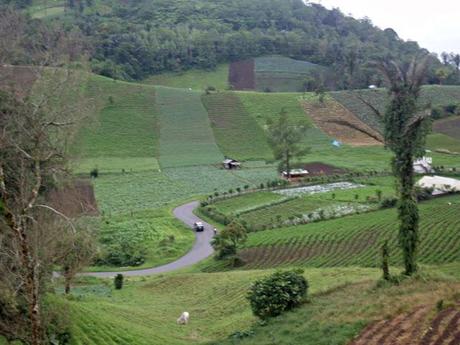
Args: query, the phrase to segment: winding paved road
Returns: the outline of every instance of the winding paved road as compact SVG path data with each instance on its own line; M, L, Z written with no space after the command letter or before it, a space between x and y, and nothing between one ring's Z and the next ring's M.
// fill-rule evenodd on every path
M190 266L208 257L213 253L213 249L210 243L214 235L213 227L193 214L193 210L198 207L199 203L197 200L175 208L173 212L176 218L180 220L192 229L195 222L201 221L204 226L204 232L195 232L196 239L193 247L187 254L175 261L168 264L148 269L136 270L121 272L92 272L84 273L81 275L100 277L112 277L119 273L123 274L125 276L142 276L168 272Z

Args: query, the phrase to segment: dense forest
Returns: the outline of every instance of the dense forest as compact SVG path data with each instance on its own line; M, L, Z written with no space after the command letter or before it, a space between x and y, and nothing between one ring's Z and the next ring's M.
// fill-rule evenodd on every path
M320 5L296 0L124 0L65 0L65 14L47 20L64 26L65 30L74 32L78 29L90 52L92 68L94 72L118 79L139 80L151 75L165 71L178 71L194 68L213 69L218 63L235 61L270 54L279 54L330 67L336 74L338 88L351 88L364 87L372 83L379 84L380 76L368 65L373 59L390 57L403 62L423 50L416 42L402 40L392 28L382 30L374 26L369 19L356 19L346 16L337 9L328 10ZM444 65L434 57L427 83L458 83L458 69L448 61ZM9 3L18 3L22 7L27 7L28 0L5 0Z

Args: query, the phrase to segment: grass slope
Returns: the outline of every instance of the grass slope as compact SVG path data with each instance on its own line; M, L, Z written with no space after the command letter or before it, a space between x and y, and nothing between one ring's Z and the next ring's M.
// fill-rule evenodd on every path
M380 260L379 249L384 240L389 240L392 264L402 264L401 252L397 244L397 220L395 208L294 227L280 229L261 231L250 235L241 256L247 263L247 268L258 268L288 265L303 265L316 267L357 265L364 266L378 266ZM439 264L460 261L460 219L456 216L460 211L460 195L436 199L420 204L421 219L419 261L428 264Z
M272 270L207 274L201 273L189 273L162 275L137 281L128 281L122 291L114 291L105 284L79 286L74 289L74 294L80 297L65 302L61 300L72 316L74 337L70 344L98 345L103 344L108 345L121 343L158 345L203 344L219 339L225 339L229 334L247 328L248 324L255 321L245 297L250 285L255 279L273 272ZM310 282L310 295L315 296L347 283L377 278L379 274L377 269L341 268L339 269L307 269L304 274ZM185 327L176 325L176 319L185 310L191 314L190 323Z
M157 103L157 108L159 112L160 126L160 164L163 168L207 164L212 164L221 163L223 156L216 144L206 110L201 103L200 92L189 91L185 90L162 87L156 87Z
M427 137L427 147L433 150L447 150L451 152L453 152L460 153L460 136L458 140L451 137L450 136L439 133L434 133L436 134L432 134ZM459 160L460 162L460 157Z
M238 160L261 159L272 159L273 155L264 132L253 117L248 114L241 101L235 93L226 92L224 93L220 92L202 96L202 101L208 112L216 140L222 152L227 156Z
M190 70L183 72L170 72L152 76L142 82L149 84L180 88L191 88L194 90L203 90L210 86L212 86L220 90L224 90L228 88L228 64L220 64L215 69L210 71L204 70Z
M153 87L117 81L99 76L91 76L87 88L88 95L98 103L100 109L96 118L92 120L82 130L77 141L82 159L81 163L85 169L96 167L111 170L118 168L128 170L133 170L142 166L143 169L154 169L158 167L155 160L158 150L158 145L157 116L155 112L155 91ZM121 163L127 158L126 164ZM90 160L85 162L85 158ZM111 162L112 158L114 167Z
M455 283L447 279L427 282L418 278L407 280L398 286L376 288L374 283L368 282L356 284L349 284L342 288L316 297L302 307L291 312L270 320L265 324L248 327L241 336L229 337L226 341L211 343L217 345L337 345L352 344L351 340L359 335L365 326L373 322L380 321L373 333L368 334L369 338L359 344L398 344L402 345L425 344L448 344L450 337L442 338L442 331L448 327L448 319L442 325L430 324L437 314L435 303L442 299L451 306L459 300L456 291L459 287L459 282ZM418 342L430 329L430 325L438 332L430 342ZM425 318L420 317L420 313L414 313L421 308L426 311ZM451 335L456 333L454 323L451 321ZM397 316L394 322L386 321Z

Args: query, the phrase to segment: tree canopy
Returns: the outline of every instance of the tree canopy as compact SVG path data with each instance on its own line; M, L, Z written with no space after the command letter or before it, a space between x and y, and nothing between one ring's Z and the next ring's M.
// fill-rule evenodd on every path
M77 30L85 37L94 72L111 77L125 79L141 79L153 74L165 71L178 71L194 68L212 69L219 63L272 54L279 54L329 67L335 72L338 88L365 87L371 84L380 84L383 77L367 64L379 57L386 57L400 61L408 61L410 57L423 51L416 42L401 40L393 29L380 30L368 19L355 19L345 15L337 9L329 10L320 5L297 0L128 0L124 1L104 0L99 1L67 0L65 15L49 19L48 23L61 23L63 31L70 32ZM430 80L434 83L438 81L433 69ZM438 68L442 63L435 59Z

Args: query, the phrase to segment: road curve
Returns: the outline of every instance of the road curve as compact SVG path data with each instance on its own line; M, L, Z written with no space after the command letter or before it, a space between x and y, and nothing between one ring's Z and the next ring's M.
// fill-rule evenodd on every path
M213 226L203 221L193 214L193 210L199 206L199 201L194 201L175 208L173 212L175 217L192 229L195 222L201 221L204 226L204 232L195 232L195 242L193 248L185 255L174 262L153 268L120 272L94 272L82 273L82 275L89 276L99 277L103 278L112 277L120 273L126 276L144 276L173 271L190 266L208 257L213 253L213 249L210 243L214 235Z

